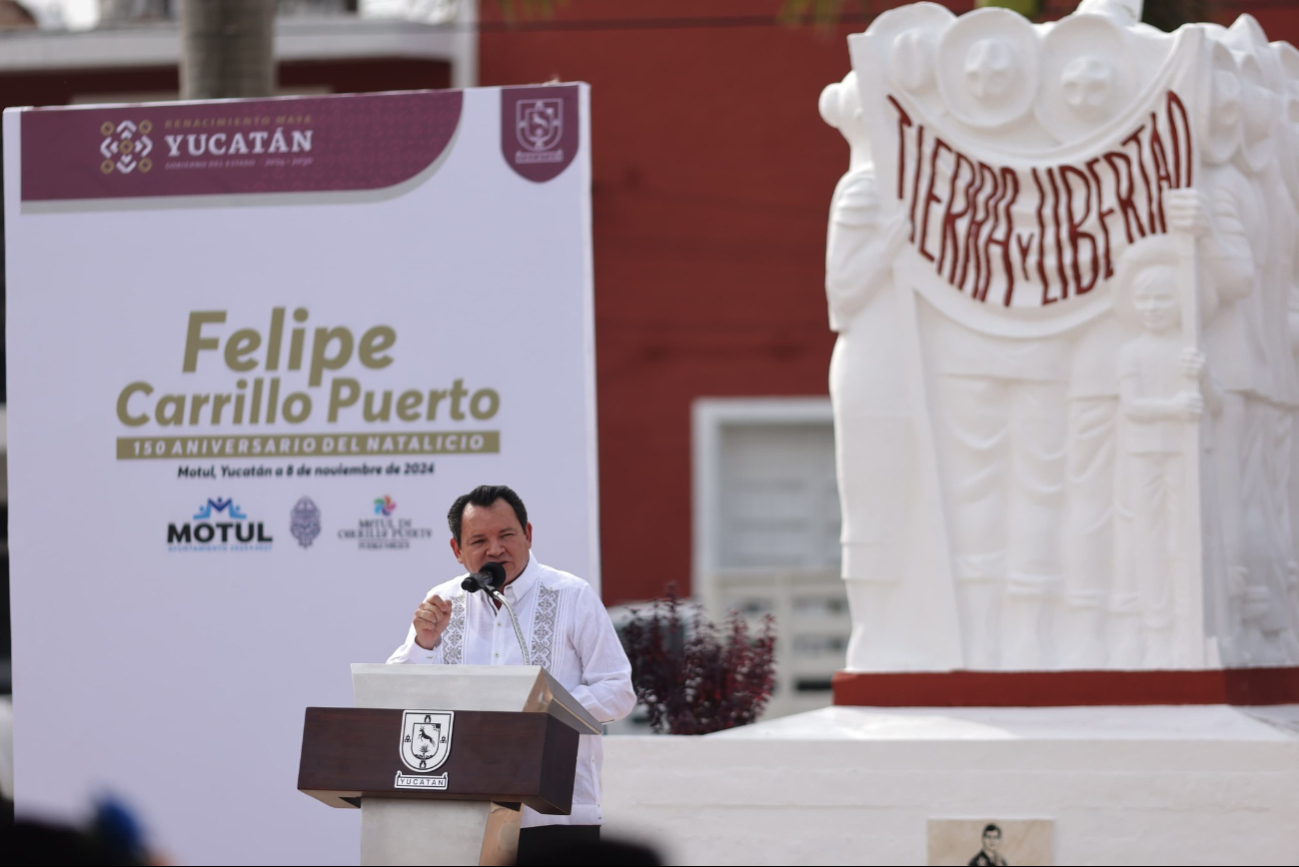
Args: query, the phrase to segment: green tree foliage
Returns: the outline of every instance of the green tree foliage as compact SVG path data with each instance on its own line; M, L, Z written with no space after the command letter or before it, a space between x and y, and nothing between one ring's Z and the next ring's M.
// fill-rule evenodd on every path
M1215 10L1213 0L1146 0L1143 11L1143 21L1162 30L1171 32L1184 24L1211 20Z
M1142 18L1144 22L1162 30L1171 32L1184 24L1211 20L1214 9L1214 0L1144 0ZM993 6L1012 9L1032 19L1037 19L1043 16L1058 17L1072 10L1070 3L1048 2L1041 0L975 0L975 7Z

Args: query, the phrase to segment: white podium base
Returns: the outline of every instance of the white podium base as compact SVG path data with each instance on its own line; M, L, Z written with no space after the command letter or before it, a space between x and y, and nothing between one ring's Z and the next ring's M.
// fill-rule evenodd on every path
M518 844L519 812L488 802L462 801L429 801L373 798L363 801L361 827L361 864L367 867L386 865L506 865L514 863Z
M618 736L605 738L604 809L607 833L640 838L665 849L671 864L926 864L928 819L1052 819L1055 864L1296 864L1299 856L1299 705L1251 708L1211 705L1170 707L978 708L828 708L703 737Z

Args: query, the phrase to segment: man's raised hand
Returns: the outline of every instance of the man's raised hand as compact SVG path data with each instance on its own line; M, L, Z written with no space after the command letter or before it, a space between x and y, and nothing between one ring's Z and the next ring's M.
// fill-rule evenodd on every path
M448 625L452 609L452 603L435 595L423 601L414 614L413 623L416 633L415 639L417 644L427 650L433 649L438 643L442 634Z

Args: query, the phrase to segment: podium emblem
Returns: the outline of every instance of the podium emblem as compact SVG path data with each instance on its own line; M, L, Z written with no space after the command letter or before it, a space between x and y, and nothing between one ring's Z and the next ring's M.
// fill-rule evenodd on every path
M437 769L447 760L450 752L454 711L406 710L404 714L400 747L400 755L407 768L418 773L429 773Z

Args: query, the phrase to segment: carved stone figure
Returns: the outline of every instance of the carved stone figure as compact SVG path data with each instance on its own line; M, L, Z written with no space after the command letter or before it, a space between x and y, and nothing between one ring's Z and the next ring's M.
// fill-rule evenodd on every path
M1049 339L1003 340L977 333L924 305L920 321L934 386L939 467L942 472L966 663L976 668L1030 667L1049 652L1054 609L1063 581L1059 534L1063 507L1068 360L1066 343Z
M1212 45L1211 93L1203 188L1210 198L1220 233L1242 238L1246 247L1223 268L1208 262L1208 276L1216 283L1223 307L1207 328L1206 339L1225 391L1224 410L1216 426L1216 470L1220 494L1227 506L1222 513L1228 596L1237 623L1235 633L1224 649L1230 658L1254 660L1266 655L1261 623L1268 606L1269 536L1268 503L1264 452L1268 415L1267 400L1275 393L1268 359L1260 265L1266 260L1267 216L1262 194L1243 171L1245 93L1238 58L1219 41Z
M854 74L850 72L843 82L826 87L820 105L823 118L842 133L850 145L850 170L842 177L832 197L828 235L826 287L831 326L838 334L830 368L830 391L834 402L837 464L842 510L842 564L856 623L848 654L861 666L884 669L901 664L908 653L922 653L923 641L910 647L906 634L898 634L898 589L914 554L911 534L916 506L917 448L916 421L907 366L918 361L914 348L908 345L906 323L890 268L904 237L905 222L897 217L886 219L863 125ZM908 612L912 618L923 616L922 604ZM919 640L926 630L911 633Z
M1115 489L1118 549L1124 555L1116 560L1110 610L1115 618L1110 650L1113 661L1122 667L1167 669L1177 664L1175 621L1190 589L1181 583L1176 554L1191 545L1186 532L1189 503L1187 440L1207 405L1214 416L1221 411L1221 397L1207 371L1205 354L1184 341L1178 283L1176 245L1168 235L1146 238L1126 250L1114 291L1116 312L1139 330L1118 352L1115 368L1120 391Z

